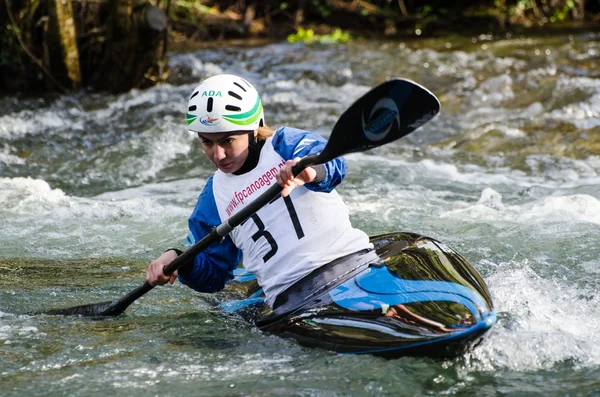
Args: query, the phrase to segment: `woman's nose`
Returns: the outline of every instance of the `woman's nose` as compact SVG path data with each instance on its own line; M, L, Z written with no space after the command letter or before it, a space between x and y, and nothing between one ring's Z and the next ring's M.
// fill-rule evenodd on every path
M215 161L218 161L224 159L226 156L225 149L219 145L215 145L213 154Z

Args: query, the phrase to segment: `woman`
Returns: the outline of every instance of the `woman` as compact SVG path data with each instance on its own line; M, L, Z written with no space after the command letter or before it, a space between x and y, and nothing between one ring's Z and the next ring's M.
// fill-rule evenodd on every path
M215 292L221 290L243 258L244 267L255 275L266 296L265 302L272 307L278 307L277 296L310 273L337 259L347 256L363 255L373 249L368 236L350 225L347 208L334 188L344 179L346 162L339 158L322 165L309 167L294 179L291 170L301 157L322 151L327 141L315 134L283 126L276 131L265 128L262 104L258 93L250 83L237 76L225 74L208 78L198 85L190 97L187 112L187 122L189 130L197 132L206 156L215 164L217 171L206 183L189 221L192 240L197 242L225 220L239 211L275 183L283 186L282 194L232 231L222 242L212 245L197 256L194 261L168 277L161 270L182 252L171 248L151 263L147 272L147 281L152 285L171 283L178 277L182 283L200 292Z

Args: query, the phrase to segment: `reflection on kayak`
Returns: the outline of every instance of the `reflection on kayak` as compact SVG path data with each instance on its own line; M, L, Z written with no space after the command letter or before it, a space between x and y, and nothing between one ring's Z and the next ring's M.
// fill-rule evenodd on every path
M497 320L488 289L479 274L460 254L436 240L415 234L398 232L371 237L375 250L351 255L314 271L278 297L273 310L264 303L264 296L253 275L240 268L229 287L243 295L244 299L228 301L220 306L229 313L236 313L253 322L263 331L294 338L304 345L324 348L345 353L367 353L390 357L413 355L447 357L461 354L474 346Z

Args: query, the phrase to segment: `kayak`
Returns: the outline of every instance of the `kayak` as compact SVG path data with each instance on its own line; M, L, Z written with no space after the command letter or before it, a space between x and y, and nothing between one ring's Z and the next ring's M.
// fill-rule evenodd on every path
M234 313L253 323L262 331L296 339L301 345L332 350L340 353L371 354L391 358L409 355L436 357L454 357L472 349L496 321L496 315L488 288L482 278L467 260L451 248L434 239L413 233L395 232L370 237L375 250L359 253L324 266L296 283L277 298L274 310L264 304L264 295L254 276L242 268L237 269L227 289L241 295L240 299L228 300L220 305L225 312Z

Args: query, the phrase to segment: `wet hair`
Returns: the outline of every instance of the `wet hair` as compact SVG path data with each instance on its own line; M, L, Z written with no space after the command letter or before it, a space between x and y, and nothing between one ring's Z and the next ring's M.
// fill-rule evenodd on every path
M258 128L258 133L256 138L259 140L265 140L269 137L275 134L275 130L265 126L261 126L259 127Z

